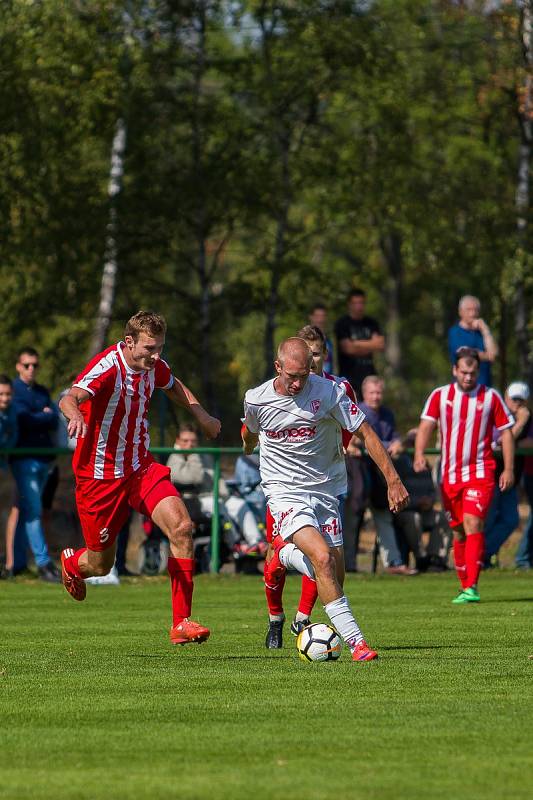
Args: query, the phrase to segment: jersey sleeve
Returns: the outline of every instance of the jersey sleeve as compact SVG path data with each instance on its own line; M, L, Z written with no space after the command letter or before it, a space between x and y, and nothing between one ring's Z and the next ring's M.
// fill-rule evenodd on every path
M346 379L342 379L341 383L348 397L356 404L357 402L355 391L350 383ZM346 449L350 443L353 433L343 428L341 432L343 448Z
M94 396L111 383L114 384L117 372L117 367L104 358L94 362L90 362L73 383L73 387L78 387L88 392Z
M364 413L358 406L353 399L348 396L343 386L335 385L333 403L330 414L340 425L343 430L352 433L358 430L366 418Z
M255 434L259 433L260 426L257 414L257 406L250 402L248 397L246 394L244 401L244 415L242 419L243 423L251 433Z
M440 409L440 388L434 390L428 398L421 414L421 419L424 419L432 421L438 421Z
M155 370L155 387L167 390L173 386L174 382L174 378L171 370L167 362L160 358L156 363Z
M493 390L493 397L492 408L494 420L494 425L499 431L504 430L513 426L515 421L513 416L510 412L500 394L495 390Z

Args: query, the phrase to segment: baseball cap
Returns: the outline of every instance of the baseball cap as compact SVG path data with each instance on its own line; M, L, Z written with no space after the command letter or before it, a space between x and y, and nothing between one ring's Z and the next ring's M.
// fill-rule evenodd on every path
M530 395L530 391L528 386L525 382L517 381L512 383L507 387L506 393L513 399L518 400L522 400L527 401Z

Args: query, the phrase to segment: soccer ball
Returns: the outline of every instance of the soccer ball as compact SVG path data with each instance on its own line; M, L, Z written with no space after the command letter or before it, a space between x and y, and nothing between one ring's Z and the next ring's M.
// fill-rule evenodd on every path
M336 660L340 657L342 644L339 635L330 625L322 623L313 623L304 628L297 637L296 645L300 658L305 661L331 661Z

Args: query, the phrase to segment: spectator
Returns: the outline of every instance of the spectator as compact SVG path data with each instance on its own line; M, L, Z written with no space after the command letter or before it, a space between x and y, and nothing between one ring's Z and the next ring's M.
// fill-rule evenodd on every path
M533 565L533 455L526 455L524 459L523 482L530 509L529 516L521 539L516 552L516 564L519 569L530 569ZM533 448L533 415L530 419L527 438L520 440L520 446L524 448Z
M361 398L361 389L363 381L366 377L375 373L373 354L384 350L385 342L378 323L374 318L365 315L366 294L362 289L353 289L348 295L348 314L340 318L335 324L335 333L337 342L339 365L339 374L346 378L355 390L357 397Z
M327 334L327 309L325 305L321 303L316 303L311 310L309 314L309 324L312 326L318 327L323 334L325 339L325 344L327 353L323 362L323 371L330 374L333 373L334 350L332 341Z
M392 513L389 509L386 486L372 460L367 458L366 462L369 471L370 483L370 503L379 541L380 554L385 571L389 574L410 576L418 574L416 569L411 569L405 564L397 542ZM392 458L397 459L403 449L400 437L395 428L394 412L382 405L384 381L376 375L369 375L363 380L362 389L363 402L359 403L360 409L365 413L367 421L373 429Z
M514 455L514 485L504 491L499 488L498 483L503 467L499 445L499 431L496 431L494 446L498 447L495 453L496 457L496 486L487 517L485 532L486 536L485 561L485 567L491 566L491 560L496 557L502 545L519 525L518 500L518 486L520 482L524 466L524 455ZM524 382L513 382L508 387L505 393L505 402L514 418L514 423L511 429L514 441L520 446L521 441L527 439L531 418L531 413L526 405L529 397L529 387Z
M409 506L394 516L394 524L400 540L415 556L417 569L421 572L440 572L448 570L447 559L451 541L451 533L444 512L435 510L436 490L430 469L426 469L416 473L413 468L413 458L405 451L395 461L396 469L409 493ZM416 429L409 432L404 443L406 447L413 447L416 434ZM429 536L426 545L423 539L424 532Z
M170 455L166 463L171 470L171 480L182 493L185 502L198 499L201 514L211 516L213 512L213 491L214 471L212 460L208 455L175 453ZM253 511L242 498L230 495L225 480L219 479L219 509L223 517L230 520L234 527L231 545L242 554L263 554L267 549ZM185 450L198 448L198 435L193 425L188 423L180 426L179 433L175 443L175 448ZM241 546L239 531L247 543ZM191 517L194 522L194 510L188 506Z
M0 378L0 449L6 449L14 447L18 438L17 417L12 401L13 390L10 378L2 374ZM14 505L11 510L7 521L5 541L6 548L5 565L0 573L0 577L11 577L13 573L14 547L14 538L19 509ZM6 471L8 461L6 456L0 455L0 469Z
M346 448L346 454L345 458L347 474L347 495L344 505L343 521L345 569L346 572L357 572L357 558L359 546L360 533L362 528L365 510L368 504L369 476L362 449L353 439Z
M266 515L266 500L260 485L261 479L259 469L259 454L253 454L248 456L239 456L236 462L234 481L235 486L241 497L245 499L248 504L254 511L258 520L264 520Z
M478 383L490 387L492 383L491 372L491 365L494 361L498 353L498 349L488 326L480 316L480 300L473 295L465 295L460 299L458 308L459 316L459 321L448 330L448 347L451 364L455 365L455 355L458 348L465 346L476 350L480 360L480 369Z
M14 455L10 460L18 491L20 511L14 546L14 572L20 571L26 567L26 548L28 544L33 552L40 580L56 583L60 582L58 570L49 555L42 523L42 492L49 476L50 463L54 457L47 455ZM58 425L58 414L52 403L48 390L35 380L39 362L38 352L33 348L29 347L20 351L16 366L19 377L13 382L13 403L17 414L18 432L17 447L34 448L49 447L53 446L51 435Z

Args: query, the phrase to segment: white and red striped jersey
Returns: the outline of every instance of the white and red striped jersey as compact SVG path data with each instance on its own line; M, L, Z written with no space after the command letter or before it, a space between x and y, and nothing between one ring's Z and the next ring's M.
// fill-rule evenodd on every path
M357 404L357 398L354 389L346 378L340 377L329 373L323 372L322 376L327 379L332 381L343 387L346 393L353 403ZM344 429L341 431L343 447L346 449L351 441L353 433Z
M500 394L494 389L479 385L470 392L462 392L455 382L434 390L427 400L421 415L422 419L437 421L440 425L442 456L441 468L443 481L453 484L467 483L474 479L483 479L494 475L495 461L492 449L492 435L494 426L501 431L514 425L514 419L507 408Z
M170 366L160 358L151 370L135 371L127 365L123 352L124 342L119 342L94 357L72 384L89 392L93 396L79 406L88 428L86 436L78 439L73 461L73 466L76 476L98 479L120 478L128 475L140 467L149 450L148 421L147 417L150 400L155 388L170 389L174 382Z

